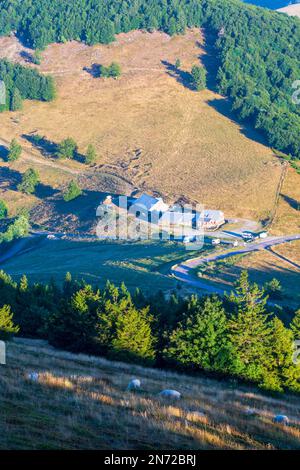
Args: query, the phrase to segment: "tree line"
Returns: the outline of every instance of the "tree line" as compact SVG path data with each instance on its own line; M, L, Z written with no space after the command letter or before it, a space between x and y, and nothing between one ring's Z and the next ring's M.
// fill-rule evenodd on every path
M5 103L0 105L0 113L7 110L16 111L22 109L22 104L24 99L28 99L46 101L52 101L55 97L56 91L53 77L41 75L36 69L22 66L18 64L14 64L5 59L0 60L0 80L4 82L5 86Z
M119 288L110 282L102 289L72 278L71 274L67 273L63 285L59 287L53 280L47 284L38 283L30 284L25 274L17 282L2 270L0 276L0 338L6 338L18 331L24 336L47 339L52 345L72 351L103 355L111 359L162 367L171 367L186 371L211 373L224 377L229 376L253 382L265 389L277 392L288 390L300 392L300 367L292 360L294 340L300 340L300 310L294 313L289 324L285 324L267 307L267 297L262 289L249 281L247 272L243 272L232 294L222 299L216 296L198 297L194 295L184 299L175 293L166 298L162 291L147 297L138 288L132 295L123 283Z

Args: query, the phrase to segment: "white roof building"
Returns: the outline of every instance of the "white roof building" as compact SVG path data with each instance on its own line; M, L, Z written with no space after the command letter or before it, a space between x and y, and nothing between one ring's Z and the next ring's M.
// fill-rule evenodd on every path
M164 226L188 226L192 227L195 219L195 213L190 212L172 211L167 211L162 214L162 215L160 219L160 224Z
M143 194L135 201L132 207L134 206L135 210L140 207L142 211L153 212L162 212L162 213L168 210L169 206L165 203L164 202L162 198L156 198L151 196L147 194Z

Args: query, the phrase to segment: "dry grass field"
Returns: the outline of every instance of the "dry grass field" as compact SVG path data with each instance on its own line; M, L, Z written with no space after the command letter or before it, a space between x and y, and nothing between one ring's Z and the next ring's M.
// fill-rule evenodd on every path
M282 187L275 218L272 227L272 232L277 235L280 235L288 233L300 233L300 210L297 209L300 208L300 177L293 168L289 168Z
M26 340L8 343L7 366L1 366L0 385L0 449L7 449L156 449L238 449L300 449L300 424L299 398L288 395L276 398L262 394L254 388L200 377L192 377L108 361L104 359L62 352L51 348L42 342ZM163 388L172 388L182 392L182 400L170 402L157 396ZM134 376L142 381L142 391L134 393L127 392L126 387ZM273 423L274 414L287 414L290 420L290 426L284 426ZM32 372L39 372L37 381L30 380L28 376ZM253 415L247 414L248 406L255 411Z
M40 70L55 77L58 87L58 97L53 103L27 102L21 112L1 114L0 119L0 138L10 141L14 136L19 139L26 150L32 151L35 158L25 155L21 161L10 166L20 172L28 165L38 165L41 169L42 182L46 185L58 187L75 174L91 173L88 169L78 162L58 162L43 156L22 136L36 132L55 143L71 135L78 141L80 152L84 153L89 143L95 144L98 155L98 165L91 171L95 174L106 172L126 178L132 184L131 188L160 193L171 202L180 199L202 202L209 207L224 210L227 216L238 216L262 219L267 217L273 208L276 190L281 172L281 164L270 149L261 143L260 137L255 132L236 123L230 113L230 106L224 98L210 90L197 93L187 87L185 81L187 71L201 60L209 69L209 79L217 70L210 46L205 46L203 36L199 30L189 30L185 35L173 37L157 32L151 34L139 31L119 35L113 44L89 47L77 42L50 45L43 53L43 60ZM114 60L121 64L123 72L119 80L94 78L90 71L93 64L108 64ZM0 38L0 55L19 62L26 63L21 53L25 49L13 38ZM3 196L16 205L20 203L31 205L37 202L22 196L22 201L11 189ZM179 72L171 68L177 58L181 59L181 68ZM85 184L90 185L87 177Z
M256 252L250 253L238 259L236 263L229 265L225 263L219 266L217 273L209 274L207 278L217 284L219 284L227 290L236 282L243 270L248 270L250 281L257 282L260 286L276 277L282 285L283 300L277 302L287 304L294 308L299 308L300 304L300 292L299 288L300 280L300 240L276 246L269 250L263 250Z

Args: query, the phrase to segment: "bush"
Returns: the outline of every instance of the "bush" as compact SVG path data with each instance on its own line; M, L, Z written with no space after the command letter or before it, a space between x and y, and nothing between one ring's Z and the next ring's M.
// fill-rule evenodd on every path
M74 158L77 152L78 148L76 143L74 139L72 138L68 138L64 140L58 145L58 150L57 154L58 158L65 159L65 158L72 159Z
M67 202L71 201L82 195L82 191L76 182L72 180L69 184L67 189L63 197L64 201Z
M0 340L8 340L14 334L19 332L19 327L13 324L13 313L11 313L11 307L7 305L4 305L0 310Z
M39 175L37 171L31 168L30 168L23 174L22 178L22 182L17 186L18 190L26 194L33 194L35 191L36 187L40 180L39 179Z
M14 222L9 225L6 231L6 232L0 234L0 243L5 242L9 242L17 238L21 238L27 236L29 232L29 223L28 216L24 214L21 214L16 218Z
M194 65L192 68L191 73L192 83L194 88L198 91L202 90L206 88L206 72L204 68L205 67L201 67Z
M109 78L117 78L121 76L121 66L117 63L115 62L113 62L107 67L100 65L100 71L99 73L100 77Z
M4 201L0 199L0 219L6 218L8 214L8 208L5 202L6 201Z
M266 283L265 282L264 288L267 295L274 299L281 299L282 297L282 287L278 279L274 278L272 280Z
M96 158L96 151L93 145L91 143L88 147L87 152L85 158L85 163L87 164L91 164L95 162Z
M15 161L19 159L22 153L22 148L20 144L15 140L17 139L13 139L10 145L9 149L8 158L7 156L9 162Z

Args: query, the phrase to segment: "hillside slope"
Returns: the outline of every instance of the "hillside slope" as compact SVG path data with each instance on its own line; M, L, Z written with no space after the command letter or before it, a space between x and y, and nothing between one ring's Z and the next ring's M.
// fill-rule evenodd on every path
M31 145L28 140L34 131L52 142L58 142L67 137L73 137L79 145L79 151L84 154L89 143L93 144L97 151L97 167L92 169L94 176L110 173L118 177L124 177L132 183L132 189L158 193L171 202L181 199L195 201L208 207L225 210L226 215L265 219L273 206L277 187L281 173L281 166L271 149L263 144L259 135L249 127L237 124L226 99L209 89L197 94L186 85L186 77L193 64L209 62L212 73L217 73L215 52L208 50L202 32L194 28L183 35L172 37L160 32L148 33L137 31L119 35L112 45L87 46L76 42L50 45L43 53L43 61L39 71L53 74L58 85L58 98L52 103L25 102L22 112L0 114L1 137L9 141L14 137L19 138L24 150L34 152L40 164L34 163L40 174L45 191L37 193L37 197L20 195L13 183L33 162L24 154L21 160L10 165L10 171L6 168L7 164L1 162L0 175L11 180L3 195L10 207L36 203L51 195L50 203L37 216L41 223L48 223L41 213L46 213L52 226L57 212L62 224L62 212L73 210L53 193L75 175L61 171L61 167L83 174L90 171L86 166L74 161L58 161ZM81 177L82 188L89 190L84 198L76 200L76 207L83 225L82 207L90 209L89 216L94 219L97 205L94 191L114 191L110 178L105 187L100 181L92 189L90 179ZM88 72L96 62L107 64L118 61L122 67L122 76L119 80L97 79ZM0 55L6 56L9 50L11 60L20 61L26 51L15 38L0 38ZM179 56L182 70L177 71L173 65Z
M215 449L300 449L299 410L299 399L288 395L277 398L264 396L253 388L202 378L190 377L169 372L147 369L136 366L110 362L104 359L71 354L52 349L45 342L20 339L8 345L7 366L1 366L0 385L0 449ZM178 389L184 395L180 401L169 403L158 397L158 393L165 388ZM135 394L124 391L132 377L141 378L143 390ZM284 413L290 417L292 424L288 427L274 424L271 419L276 413ZM32 372L39 372L38 381L30 380L27 375ZM247 415L247 407L255 409L257 415ZM204 416L195 414L200 411Z

